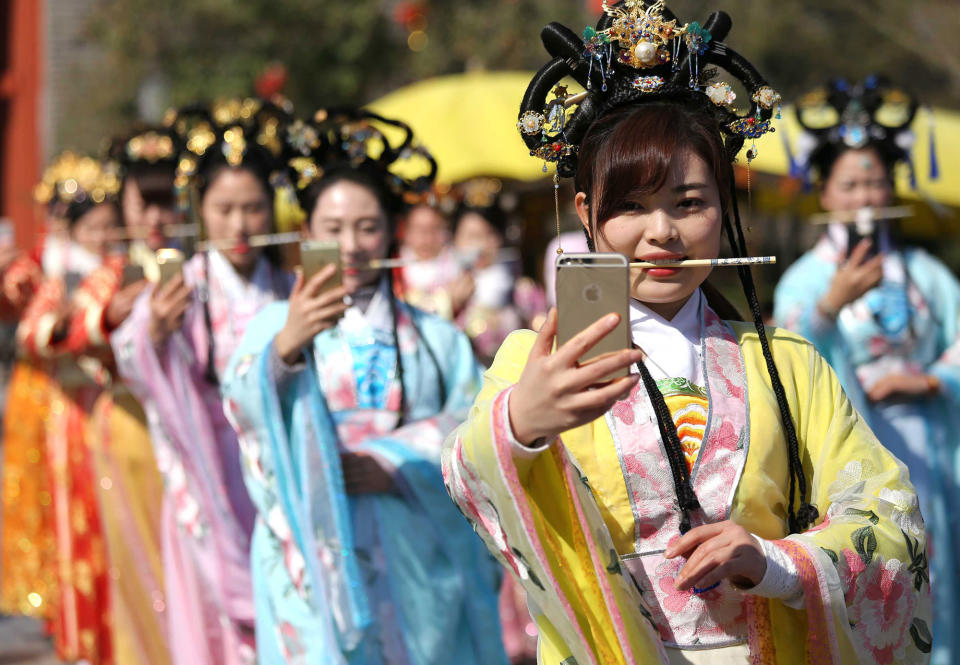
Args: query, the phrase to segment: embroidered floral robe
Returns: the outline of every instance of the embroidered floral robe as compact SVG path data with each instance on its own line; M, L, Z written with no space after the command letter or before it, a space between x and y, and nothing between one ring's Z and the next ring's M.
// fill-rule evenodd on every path
M71 355L62 348L54 335L56 324L68 302L76 306L77 291L68 293L65 279L49 276L40 286L25 312L17 332L18 343L28 356L41 360L49 367L51 380L46 386L49 409L43 433L43 455L50 495L37 497L50 508L57 592L47 595L48 613L57 654L63 660L85 660L95 665L111 664L113 659L109 622L109 591L108 568L96 491L97 481L94 473L87 428L94 403L101 391L102 365L93 357Z
M809 343L780 329L767 332L797 426L801 458L821 520L808 532L787 536L785 511L788 482L785 442L757 336L748 324L722 322L706 308L702 349L709 408L704 436L691 478L703 508L700 521L713 522L729 518L782 549L795 563L802 580L804 610L745 593L726 583L703 594L675 590L673 583L682 561L663 559L662 549L679 536L673 488L656 421L641 384L601 419L562 434L558 442L539 452L520 448L513 439L506 410L510 391L519 377L535 337L529 330L513 333L500 350L468 420L446 441L443 472L451 495L495 555L526 587L541 636L539 662L549 665L605 665L667 662L664 646L699 649L747 644L750 663L925 663L930 649L930 610L923 524L905 468L880 445L846 398L830 368Z
M224 384L225 401L243 447L247 483L259 511L252 554L256 596L258 656L261 665L286 663L372 665L495 665L507 662L500 641L494 586L495 566L445 495L439 465L441 442L467 410L479 384L479 371L466 338L445 321L399 304L398 334L407 406L403 425L398 422L401 397L391 325L366 324L347 329L344 323L317 336L304 368L290 375L273 350L272 341L287 319L287 305L279 303L266 309L251 325ZM346 495L338 454L348 451L375 454L394 472L396 493ZM380 306L388 307L385 287L380 289Z
M960 391L960 284L944 265L921 249L908 249L887 258L903 262L906 278L902 284L883 284L841 311L836 322L829 321L817 313L816 305L829 288L839 262L845 259L834 238L826 234L816 246L787 271L775 291L775 314L778 323L810 339L835 370L851 401L886 447L909 467L911 481L916 486L928 532L934 611L934 648L932 662L936 665L952 663L960 657L960 633L954 629L960 613L960 536L955 526L955 517L960 511ZM891 371L930 373L942 382L938 396L870 403L863 386ZM908 319L883 325L882 312L891 299L901 306L889 310Z
M142 407L115 373L105 312L112 299L122 287L124 267L131 261L126 255L109 258L77 288L76 305L63 346L73 354L102 354L110 371L107 388L95 403L91 417L89 434L98 491L103 531L112 573L110 577L112 641L116 662L146 665L164 665L169 662L166 609L160 539L163 488ZM140 251L139 257L152 258L153 253ZM139 263L137 253L131 251L134 262Z
M291 280L262 257L249 281L243 280L222 256L212 251L208 259L198 254L184 265L184 278L196 294L186 313L183 328L172 335L160 349L153 346L148 333L150 288L139 297L130 318L112 334L111 341L119 371L146 411L158 466L164 478L162 540L168 626L172 661L178 665L237 664L254 661L253 629L254 611L249 566L249 550L254 510L243 484L236 436L223 414L219 390L205 375L210 347L199 293L208 292L214 341L214 367L221 374L249 322L262 307L288 292Z

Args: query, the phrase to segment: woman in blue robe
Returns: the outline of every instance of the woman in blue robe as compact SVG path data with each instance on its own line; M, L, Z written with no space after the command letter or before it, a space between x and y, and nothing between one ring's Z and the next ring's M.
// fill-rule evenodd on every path
M389 273L369 266L387 256L402 190L424 185L432 176L408 183L392 175L388 167L401 156L375 127L384 120L361 111L316 115L325 119L300 126L291 144L302 154L290 161L312 238L340 242L343 284L333 288L335 270L330 265L308 279L299 274L290 301L269 306L250 324L223 383L225 407L240 437L246 483L258 511L252 550L258 657L260 664L387 665L505 664L496 604L496 568L477 537L447 498L439 467L443 438L463 419L479 387L480 372L467 338L448 323L396 300Z
M873 211L890 205L893 195L893 171L896 164L910 159L902 140L917 105L909 102L898 126L881 125L877 119L890 91L880 80L872 78L853 88L842 82L833 82L828 99L841 121L836 127L821 127L813 132L816 143L807 162L819 176L820 205L828 212L846 216L847 223L831 223L816 245L787 270L775 291L775 323L807 337L834 368L847 394L881 442L909 468L927 527L934 620L932 664L955 663L960 656L960 638L954 630L960 617L960 536L950 522L960 512L960 324L960 284L947 267L922 249L900 245L890 220L873 221ZM806 124L808 108L797 109L801 124Z

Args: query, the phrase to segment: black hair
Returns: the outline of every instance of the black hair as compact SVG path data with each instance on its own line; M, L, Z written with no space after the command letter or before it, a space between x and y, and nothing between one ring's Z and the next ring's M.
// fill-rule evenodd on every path
M121 201L124 192L129 183L134 182L146 206L155 205L164 208L174 208L176 204L174 192L175 164L167 162L152 163L138 162L127 166L121 187Z
M398 195L385 184L383 174L372 167L352 167L344 165L330 168L324 176L303 189L297 190L298 200L307 217L307 225L322 194L337 183L348 182L362 186L371 192L376 198L387 220L389 231L393 234L398 216L406 210L406 205L402 197Z
M505 238L509 221L507 214L499 204L495 203L488 206L472 206L462 202L457 208L452 218L452 232L455 234L463 218L468 214L472 213L482 217L501 239Z
M859 147L852 147L836 142L824 142L817 146L811 153L809 159L809 165L814 170L821 185L825 185L831 175L834 166L841 156L852 150L872 150L882 162L888 179L892 184L894 176L894 167L898 162L909 160L904 151L890 142L872 140Z

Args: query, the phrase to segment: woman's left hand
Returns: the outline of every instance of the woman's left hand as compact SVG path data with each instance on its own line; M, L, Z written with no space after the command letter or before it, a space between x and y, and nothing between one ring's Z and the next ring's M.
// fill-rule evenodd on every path
M368 453L359 452L341 454L341 462L345 485L345 489L348 494L386 493L393 491L394 485L392 474L382 466L379 458Z
M749 531L729 520L701 526L692 529L669 546L663 554L668 559L686 555L687 559L675 581L676 588L682 590L691 588L706 589L725 579L740 587L747 588L754 586L761 581L766 571L766 557L759 544Z
M926 374L910 374L896 373L881 377L867 392L868 397L871 401L876 402L899 397L914 398L932 393L932 385L936 385Z

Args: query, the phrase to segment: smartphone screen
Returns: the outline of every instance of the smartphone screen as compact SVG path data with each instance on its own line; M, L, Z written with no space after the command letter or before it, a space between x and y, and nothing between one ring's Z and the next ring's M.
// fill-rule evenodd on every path
M332 263L337 266L334 276L324 284L324 290L339 287L342 283L342 269L339 243L335 241L308 240L301 242L301 265L305 282L326 266Z
M166 248L157 250L156 255L160 275L159 286L166 284L176 275L181 273L184 260L184 255L179 249Z
M604 356L630 347L629 306L629 267L627 259L623 255L610 253L561 254L557 259L557 291L558 323L557 346L561 346L597 320L611 313L619 313L620 321L618 326L578 359L582 365ZM603 378L607 381L628 375L630 368L625 368Z

